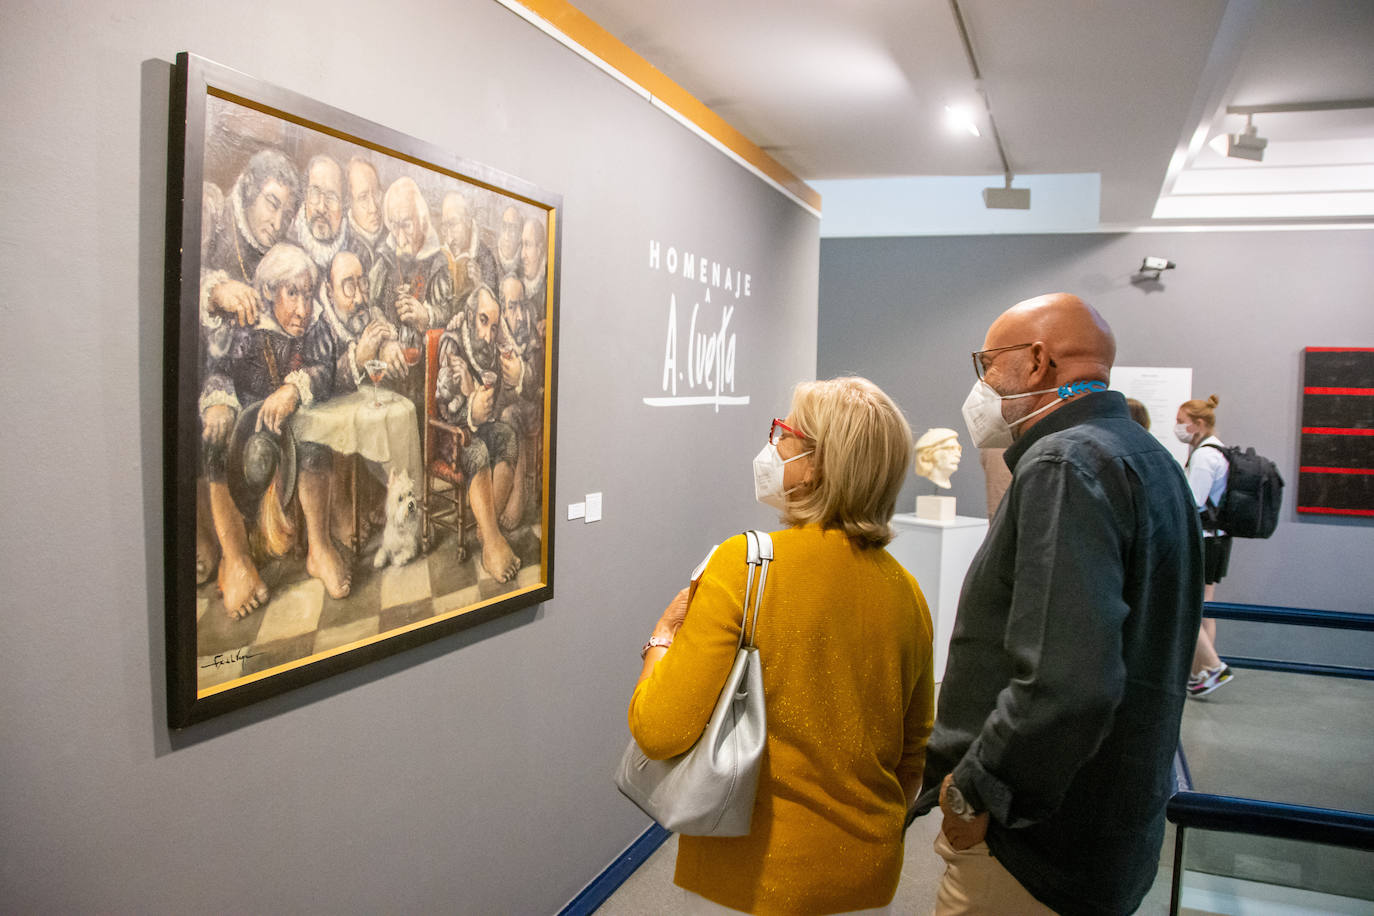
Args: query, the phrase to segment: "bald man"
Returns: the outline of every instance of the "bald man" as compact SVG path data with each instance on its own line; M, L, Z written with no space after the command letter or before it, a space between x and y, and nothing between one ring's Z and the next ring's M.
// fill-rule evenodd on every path
M995 319L974 359L977 379L963 410L976 446L1003 448L1013 479L963 585L916 814L940 806L944 820L935 847L948 864L937 897L936 913L1133 913L1155 879L1192 649L1202 611L1202 537L1189 488L1176 460L1130 416L1124 396L1106 389L1116 347L1111 330L1094 308L1062 292L1021 302Z

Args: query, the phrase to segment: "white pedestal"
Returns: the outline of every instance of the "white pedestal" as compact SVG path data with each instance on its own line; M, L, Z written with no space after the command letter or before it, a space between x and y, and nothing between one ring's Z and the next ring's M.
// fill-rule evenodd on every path
M958 516L951 521L940 522L923 519L913 514L898 513L892 521L897 535L887 549L917 580L930 608L934 627L934 680L942 681L960 592L966 572L987 533L988 519Z
M916 515L919 519L947 523L953 522L956 517L956 500L953 496L930 495L917 496L916 503Z

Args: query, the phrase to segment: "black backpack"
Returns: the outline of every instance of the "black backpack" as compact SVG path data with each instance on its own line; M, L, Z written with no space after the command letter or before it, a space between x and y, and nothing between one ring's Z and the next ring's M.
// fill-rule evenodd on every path
M1243 450L1237 446L1224 447L1209 443L1202 446L1218 449L1225 457L1229 467L1226 487L1219 506L1214 506L1209 499L1203 525L1209 529L1219 529L1232 536L1247 538L1268 538L1274 531L1278 522L1284 482L1274 462L1256 453L1253 447Z

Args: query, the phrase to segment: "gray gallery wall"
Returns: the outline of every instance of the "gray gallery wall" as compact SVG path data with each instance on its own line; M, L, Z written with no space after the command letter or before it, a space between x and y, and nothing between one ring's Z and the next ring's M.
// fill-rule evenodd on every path
M604 73L492 0L198 4L67 2L6 7L0 57L7 112L0 133L0 262L8 349L0 364L5 424L0 537L5 637L0 643L0 892L4 910L82 912L385 912L544 913L556 911L649 825L614 789L608 776L627 735L623 717L644 637L689 570L716 539L771 520L752 500L751 459L794 382L815 374L818 221ZM161 398L164 171L170 61L185 49L561 193L564 201L554 601L287 695L174 734L165 727ZM737 356L732 397L750 397L747 407L646 407L643 398L661 396L670 297L677 297L680 361L685 364L691 306L701 303L697 330L716 331L728 305ZM750 295L737 298L665 271L669 247L748 273ZM566 504L603 491L603 522L567 522Z
M959 428L966 452L953 488L961 515L985 515L984 479L959 412L974 377L969 353L980 348L987 325L1008 305L1037 294L1061 290L1078 293L1100 310L1117 333L1119 366L1193 367L1193 395L1219 394L1218 434L1227 443L1253 446L1277 462L1288 483L1280 527L1268 541L1236 541L1229 576L1220 587L1218 600L1350 611L1374 611L1374 521L1298 515L1295 508L1302 349L1308 346L1374 346L1374 231L1242 231L827 240L822 244L818 372L823 375L850 370L866 372L899 399L918 431L935 425ZM1158 283L1133 284L1129 280L1146 255L1177 261ZM929 483L913 478L902 498L905 503ZM1368 664L1368 642L1359 642L1362 664ZM1153 419L1172 426L1173 416Z

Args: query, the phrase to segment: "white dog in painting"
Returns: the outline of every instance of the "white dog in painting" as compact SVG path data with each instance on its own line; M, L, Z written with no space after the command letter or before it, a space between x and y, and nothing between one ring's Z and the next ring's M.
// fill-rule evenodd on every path
M413 482L408 472L392 469L389 475L385 503L386 520L381 543L374 560L374 568L381 569L390 563L401 567L414 560L421 553L420 515Z

